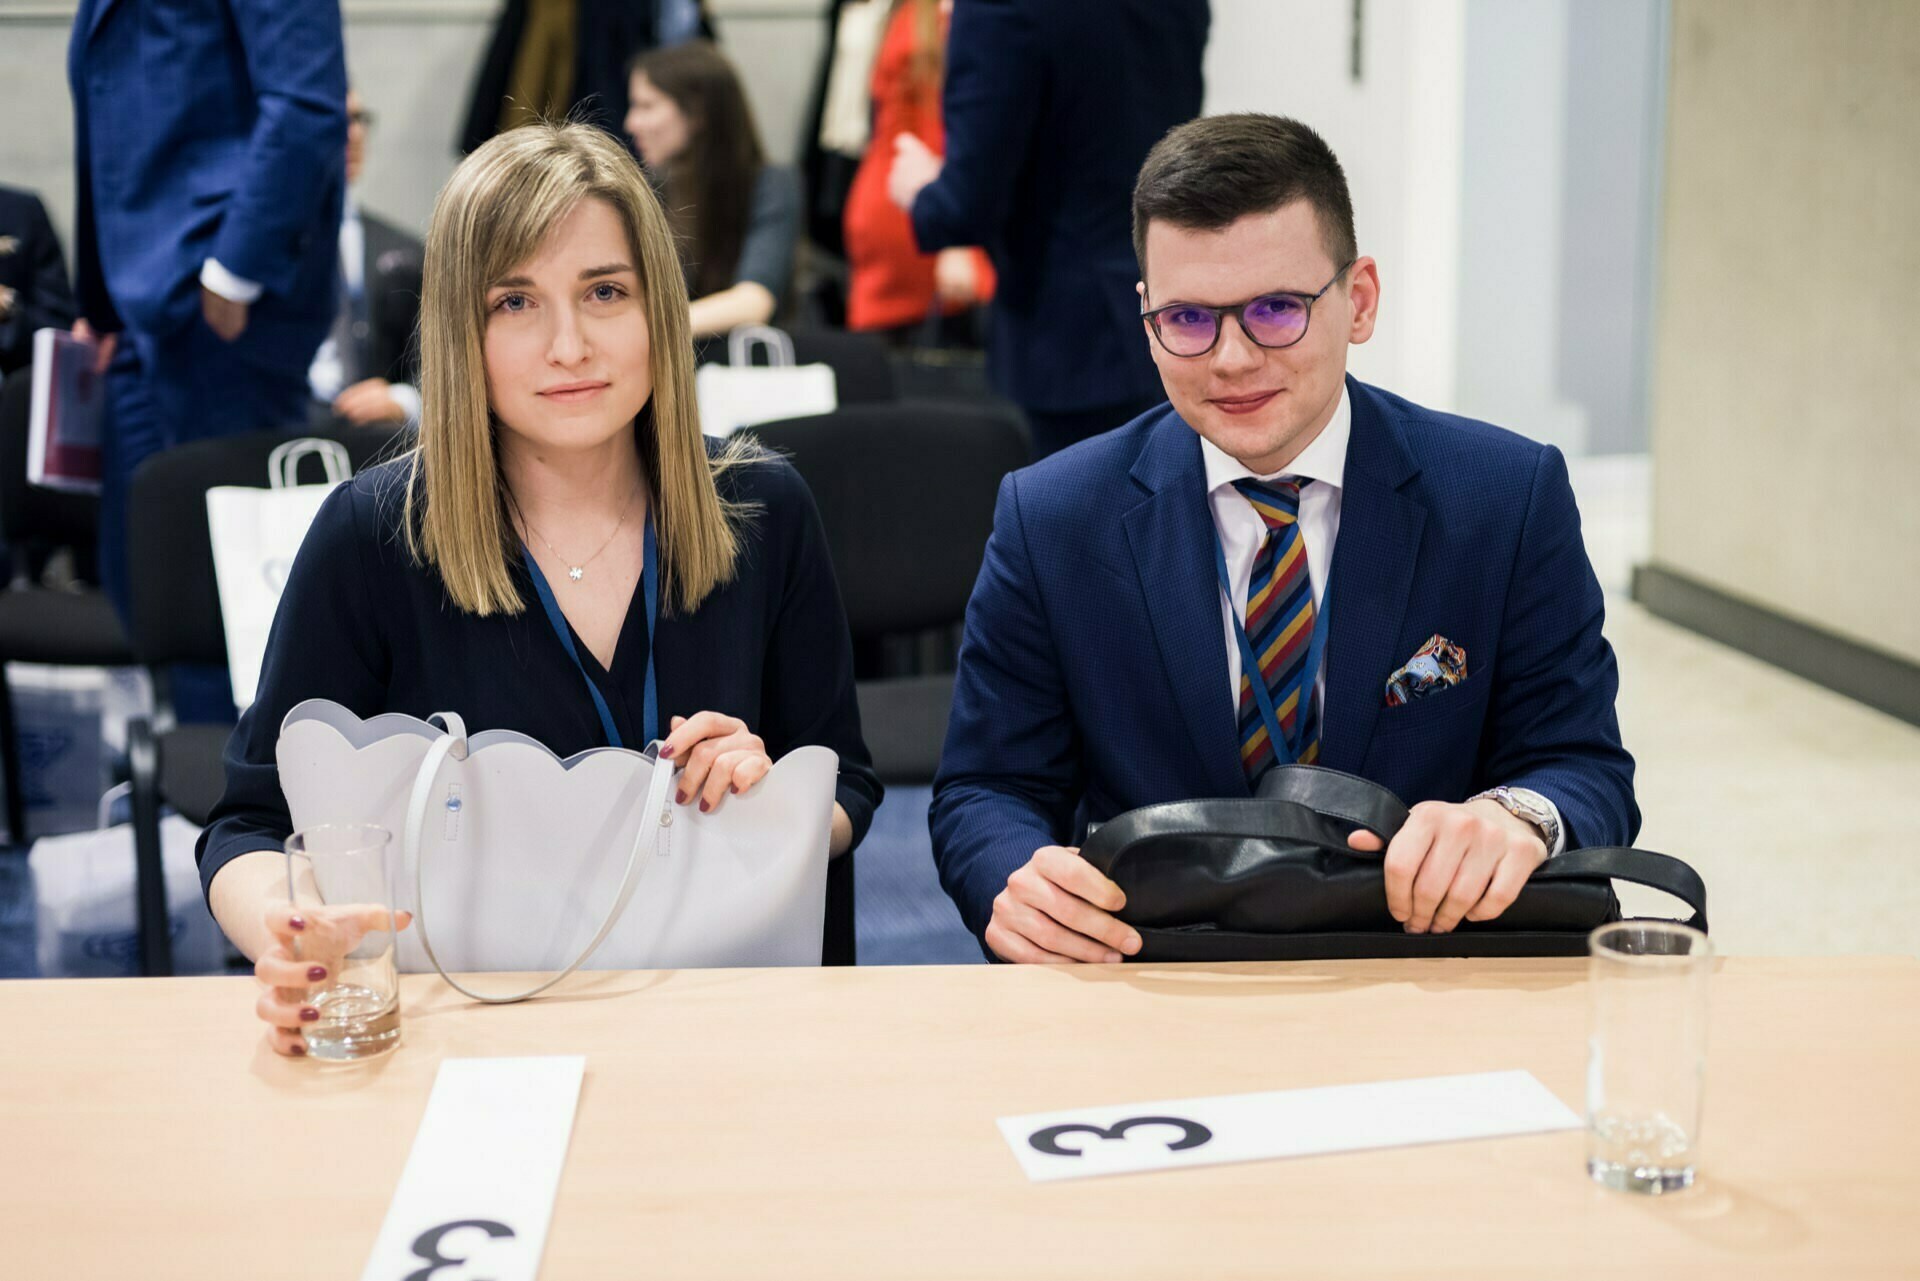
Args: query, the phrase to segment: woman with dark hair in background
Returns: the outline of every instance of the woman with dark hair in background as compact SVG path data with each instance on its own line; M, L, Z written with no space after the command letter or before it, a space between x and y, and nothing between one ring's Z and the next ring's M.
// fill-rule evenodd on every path
M641 54L631 63L625 128L657 186L677 237L691 301L692 332L696 338L724 333L740 325L766 323L773 318L789 285L800 218L798 183L791 170L768 164L735 68L709 41L698 40Z
M903 341L919 335L935 308L944 317L959 317L992 297L996 279L989 258L980 248L953 247L931 254L920 252L907 214L889 199L887 184L897 136L912 134L937 155L944 150L941 98L947 23L952 0L895 0L872 72L873 125L870 142L850 189L844 213L845 244L849 266L848 329L886 332Z

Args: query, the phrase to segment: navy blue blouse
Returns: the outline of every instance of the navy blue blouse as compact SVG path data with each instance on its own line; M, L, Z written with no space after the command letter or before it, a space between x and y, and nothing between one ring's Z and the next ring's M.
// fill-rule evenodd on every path
M513 566L525 607L517 616L477 617L452 604L436 571L410 559L400 533L408 464L403 460L368 469L327 497L296 558L274 620L255 701L242 716L226 750L226 790L200 839L197 858L204 888L227 861L250 851L279 848L292 829L274 758L280 726L290 708L312 697L336 701L364 719L392 711L422 718L451 709L473 731L509 728L532 736L562 757L606 743L594 701L544 613L523 566ZM855 844L863 837L883 792L861 736L849 631L812 494L789 463L772 456L722 473L721 496L759 507L743 523L735 577L686 615L661 602L655 642L660 724L707 709L738 717L763 739L773 760L802 745L824 745L840 755L837 799L851 819ZM608 670L576 635L574 644L586 671L600 688L626 746L640 744L648 644L643 591L636 588Z

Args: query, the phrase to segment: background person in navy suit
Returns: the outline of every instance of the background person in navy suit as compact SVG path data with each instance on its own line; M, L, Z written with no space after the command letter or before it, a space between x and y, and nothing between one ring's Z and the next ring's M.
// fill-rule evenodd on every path
M41 328L69 328L77 315L62 250L39 196L27 191L0 185L0 378L32 363L34 333Z
M967 620L952 716L930 818L939 873L967 923L996 955L1014 961L1116 961L1140 947L1117 887L1064 844L1088 821L1176 798L1248 796L1262 763L1243 710L1239 637L1267 523L1236 483L1298 486L1297 532L1307 569L1291 599L1310 593L1325 647L1302 730L1279 755L1366 776L1415 805L1385 856L1387 905L1410 932L1443 931L1502 913L1537 865L1560 847L1630 844L1640 822L1614 710L1617 672L1564 461L1559 451L1484 424L1428 410L1345 376L1347 347L1371 337L1382 293L1375 261L1358 255L1344 173L1319 135L1292 120L1244 114L1193 121L1157 144L1140 174L1133 201L1142 311L1171 405L1006 478ZM1465 652L1466 678L1388 707L1387 682L1437 634ZM1354 847L1378 850L1377 837L1357 833Z
M81 313L75 332L100 336L110 398L100 544L102 584L126 610L125 505L127 482L137 465L153 452L194 439L304 423L308 364L331 324L343 187L346 84L338 0L176 0L164 7L121 0L80 0L69 55L77 156L76 274Z
M963 0L953 8L943 102L947 151L942 162L912 135L900 135L888 190L908 212L922 253L975 244L986 248L999 276L988 336L989 371L997 390L1022 408L1032 429L1035 458L1121 424L1164 398L1138 330L1126 197L1147 151L1167 130L1199 113L1203 96L1202 62L1210 19L1207 0Z

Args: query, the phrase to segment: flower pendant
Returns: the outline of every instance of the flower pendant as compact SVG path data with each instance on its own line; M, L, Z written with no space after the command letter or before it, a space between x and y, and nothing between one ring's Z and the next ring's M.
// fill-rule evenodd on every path
M578 582L582 580L584 576L584 567L580 566L571 566L568 571L569 578L574 582Z

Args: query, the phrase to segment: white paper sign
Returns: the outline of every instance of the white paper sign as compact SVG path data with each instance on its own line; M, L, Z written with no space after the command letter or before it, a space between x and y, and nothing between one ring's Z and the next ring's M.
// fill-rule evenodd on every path
M1336 1152L1580 1129L1583 1121L1527 1071L1517 1070L1261 1093L1142 1103L1002 1118L997 1123L1025 1173L1035 1182Z
M529 1058L453 1059L443 1062L389 1211L361 1281L400 1281L420 1277L485 1277L492 1281L535 1281L569 1140L585 1066L582 1055Z

